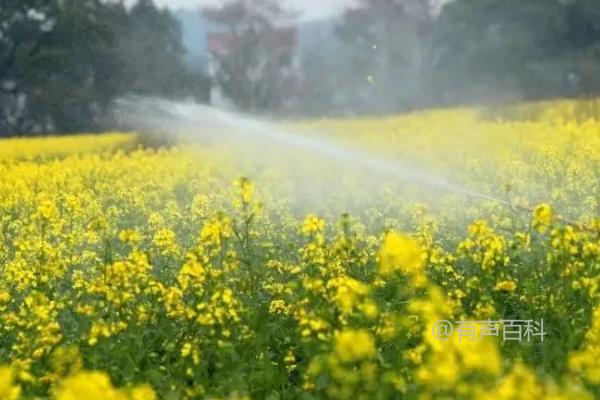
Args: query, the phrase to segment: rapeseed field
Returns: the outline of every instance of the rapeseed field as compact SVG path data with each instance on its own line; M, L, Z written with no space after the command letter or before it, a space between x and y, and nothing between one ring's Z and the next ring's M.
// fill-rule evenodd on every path
M308 121L298 129L318 131L371 152L449 177L462 187L490 196L476 198L465 193L425 188L417 182L400 183L384 177L365 185L362 179L329 169L303 177L301 184L283 169L255 165L242 155L223 156L206 142L144 147L135 134L0 140L0 366L0 398L72 400L229 399L600 399L600 121L592 115L580 116L574 102L551 102L519 109L499 119L471 109L431 111L384 118ZM329 178L340 183L334 190L322 190Z

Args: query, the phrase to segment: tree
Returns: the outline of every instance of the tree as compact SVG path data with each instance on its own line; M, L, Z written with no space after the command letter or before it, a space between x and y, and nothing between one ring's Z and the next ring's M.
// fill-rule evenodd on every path
M174 94L182 85L175 82L184 75L183 61L184 51L181 38L182 34L179 24L166 9L162 10L158 9L151 0L140 0L131 8L128 18L129 22L125 27L119 45L121 49L121 56L126 66L124 73L130 91L143 95Z
M0 87L3 93L3 109L0 118L1 131L19 133L55 130L73 131L88 128L96 124L100 111L112 97L116 88L111 82L117 66L111 59L111 44L114 39L105 18L110 7L96 0L81 0L45 1L27 0L22 2L10 0L2 6L2 48L3 56L0 62Z
M600 3L592 0L529 0L525 2L517 0L455 0L444 7L440 17L435 25L434 40L439 56L436 61L433 85L447 103L459 103L508 98L538 98L552 96L577 94L591 89L597 92L600 88L598 80L598 45L600 41Z
M400 109L413 108L421 103L422 83L427 77L429 38L434 18L434 7L430 0L360 0L357 6L346 11L338 30L339 37L354 50L347 66L354 78L352 85L353 91L362 101L356 106L364 111L391 112Z
M223 32L218 32L216 38L221 40L223 47L220 51L214 51L210 54L214 61L214 81L240 109L252 112L277 110L292 80L293 60L289 49L295 47L295 33L293 29L283 29L281 25L290 24L295 16L283 8L275 0L232 0L217 8L206 8L203 12L206 18L222 27Z
M157 9L151 0L140 0L129 10L121 1L85 0L3 0L0 4L0 135L54 132L64 133L101 130L107 127L105 121L114 98L128 93L174 97L193 96L204 100L203 90L208 92L208 83L205 77L188 73L183 66L183 51L181 33L178 24L167 11Z
M35 57L50 37L55 20L50 17L55 5L41 0L8 0L0 4L0 135L10 132L13 126L20 124L21 111L23 107L23 97L21 83L19 79L23 72L23 66L30 57Z

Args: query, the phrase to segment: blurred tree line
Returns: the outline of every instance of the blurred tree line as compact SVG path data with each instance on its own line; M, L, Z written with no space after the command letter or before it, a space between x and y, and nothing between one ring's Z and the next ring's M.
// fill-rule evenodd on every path
M301 116L388 113L421 108L470 104L489 104L556 97L595 96L600 92L600 0L357 0L337 19L322 22L331 28L333 38L317 37L310 46L298 50L302 57L291 56L282 26L296 26L299 14L276 0L229 0L203 11L205 17L229 33L224 53L214 55L218 66L211 79L239 109L247 112ZM151 0L139 0L129 7L121 0L0 0L0 135L57 132L97 131L112 128L109 109L113 99L128 94L208 100L211 83L205 75L186 70L180 23L166 10L157 8Z
M168 11L159 9L149 0L138 0L132 7L126 7L122 1L80 0L0 0L0 135L93 131L110 128L109 105L115 97L127 94L153 95L167 97L194 97L205 101L209 89L206 77L186 70L183 61L184 52L179 24Z
M594 96L600 92L600 0L358 0L357 5L347 10L335 30L343 45L334 55L316 51L311 53L306 68L314 72L308 79L310 86L304 89L305 97L298 105L308 105L308 111L330 110L332 114L349 113L384 113L428 107L468 104L483 104L555 97Z

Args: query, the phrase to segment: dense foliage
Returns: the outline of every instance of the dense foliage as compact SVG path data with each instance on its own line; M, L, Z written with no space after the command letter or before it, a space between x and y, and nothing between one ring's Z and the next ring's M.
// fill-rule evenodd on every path
M324 111L385 113L426 107L550 98L557 96L586 96L597 94L600 89L599 73L600 57L600 3L592 0L456 0L446 1L424 0L359 0L345 12L337 28L337 35L344 45L337 48L322 49L323 41L317 41L307 50L306 67L312 74L306 77L308 86L303 89L308 100L302 106L315 114Z
M96 131L108 125L107 113L110 103L115 97L129 93L169 96L195 96L200 99L206 98L207 80L185 70L183 63L184 52L179 25L168 11L160 10L149 0L140 0L128 9L120 2L107 2L96 0L3 0L0 6L0 136L52 132Z

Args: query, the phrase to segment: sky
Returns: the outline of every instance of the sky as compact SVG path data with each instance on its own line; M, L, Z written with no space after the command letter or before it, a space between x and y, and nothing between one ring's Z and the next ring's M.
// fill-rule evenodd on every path
M302 12L301 19L315 19L332 15L338 13L349 5L353 4L353 0L285 0L285 3L289 5L293 9ZM225 3L225 0L155 0L155 3L164 6L168 6L173 9L182 8L186 8L190 9L199 8L205 6L213 6Z

